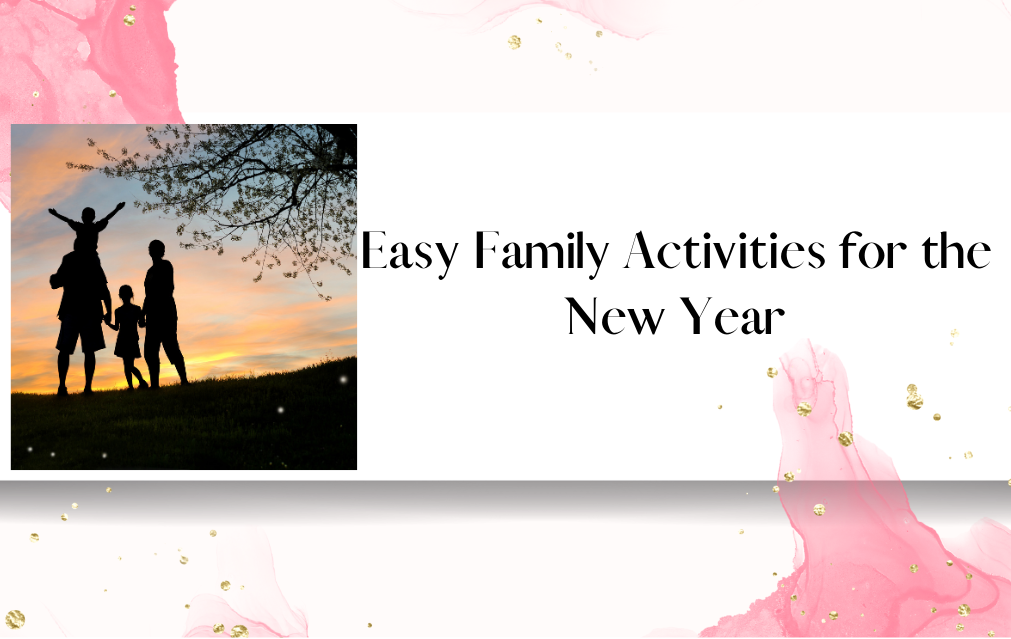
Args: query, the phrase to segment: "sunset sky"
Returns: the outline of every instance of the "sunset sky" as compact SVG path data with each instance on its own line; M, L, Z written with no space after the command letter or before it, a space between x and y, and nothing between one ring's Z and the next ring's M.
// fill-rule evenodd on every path
M66 169L66 161L81 162L100 166L103 161L87 143L87 137L116 155L123 146L145 154L149 148L144 125L13 125L12 150L12 391L54 393L58 386L56 342L61 324L56 317L63 289L51 290L48 280L72 248L75 235L68 225L47 213L50 207L69 219L80 220L82 209L90 205L100 220L122 201L127 203L99 236L98 250L116 309L122 304L116 293L122 284L132 285L137 305L143 304L143 280L151 262L146 249L151 240L160 239L167 245L166 259L173 263L179 320L179 341L191 380L214 376L268 372L301 368L330 355L334 358L357 354L357 261L345 262L353 274L349 277L333 266L322 271L323 293L334 298L329 302L320 301L305 274L294 280L285 279L279 270L265 271L262 281L253 283L259 269L250 262L242 263L239 257L253 247L253 238L229 244L221 257L212 251L181 249L175 230L179 222L153 213L141 214L132 201L146 198L139 182ZM103 326L107 348L98 352L94 389L126 387L121 360L113 354L117 332ZM66 382L72 394L84 388L83 356L78 342ZM163 383L179 381L163 350L161 355ZM147 380L147 367L141 360L136 363Z

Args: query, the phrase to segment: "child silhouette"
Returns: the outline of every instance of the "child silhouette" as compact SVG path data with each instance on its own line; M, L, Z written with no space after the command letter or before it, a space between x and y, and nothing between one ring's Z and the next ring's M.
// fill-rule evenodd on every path
M98 234L106 228L109 220L125 206L125 201L118 204L115 209L104 218L95 223L95 210L89 207L83 209L81 222L69 219L61 215L54 209L49 209L50 214L67 223L76 233L78 238L81 242L82 250L90 250L97 251Z
M123 301L123 305L115 310L115 324L108 323L109 327L119 332L116 343L114 354L123 359L125 373L129 390L133 390L132 377L137 376L139 388L144 389L148 388L148 384L143 378L140 371L134 366L134 361L141 357L139 342L138 325L143 328L145 324L141 308L131 303L133 296L132 288L128 285L122 285L119 290L119 297Z

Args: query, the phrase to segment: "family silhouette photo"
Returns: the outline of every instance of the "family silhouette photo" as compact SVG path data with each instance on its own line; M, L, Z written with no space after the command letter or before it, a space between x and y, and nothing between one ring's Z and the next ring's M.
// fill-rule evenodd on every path
M264 125L14 125L12 132L12 469L356 469L356 432L357 303L356 276L357 125Z

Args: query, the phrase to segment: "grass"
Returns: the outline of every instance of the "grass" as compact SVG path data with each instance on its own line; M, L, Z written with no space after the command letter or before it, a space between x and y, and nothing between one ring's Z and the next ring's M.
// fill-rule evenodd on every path
M304 469L357 469L357 430L356 357L327 360L300 370L256 376L194 381L188 386L172 385L156 390L120 390L96 391L91 397L78 394L65 397L24 393L11 393L12 470L131 469L269 470Z

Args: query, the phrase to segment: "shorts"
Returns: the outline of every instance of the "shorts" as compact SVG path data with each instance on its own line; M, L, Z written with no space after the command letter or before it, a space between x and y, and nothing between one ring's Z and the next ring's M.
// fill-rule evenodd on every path
M69 318L61 321L61 326L56 348L62 353L71 354L75 353L78 337L80 337L82 352L87 353L93 353L106 347L102 326L101 317L93 320L79 320L75 318Z
M171 364L178 365L184 360L179 347L177 333L174 327L170 330L162 330L154 329L149 325L146 332L144 344L144 357L147 362L159 362L159 351L163 347Z

